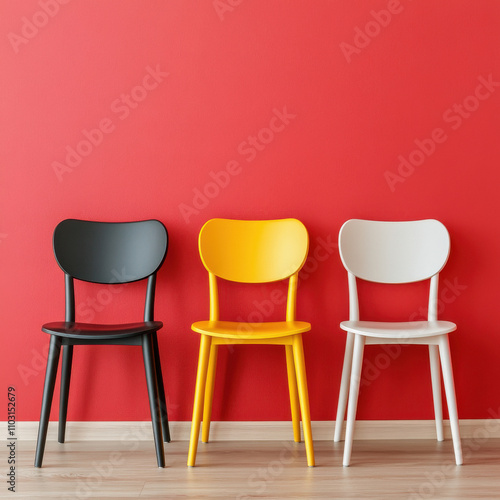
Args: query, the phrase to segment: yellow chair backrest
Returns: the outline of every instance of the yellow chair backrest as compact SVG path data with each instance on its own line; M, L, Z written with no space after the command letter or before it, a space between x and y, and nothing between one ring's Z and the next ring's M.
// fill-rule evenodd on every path
M224 219L211 219L201 229L199 237L199 249L202 262L209 273L226 280L247 283L263 283L281 280L288 278L298 272L304 264L307 257L309 242L307 230L301 222L295 219L252 221Z

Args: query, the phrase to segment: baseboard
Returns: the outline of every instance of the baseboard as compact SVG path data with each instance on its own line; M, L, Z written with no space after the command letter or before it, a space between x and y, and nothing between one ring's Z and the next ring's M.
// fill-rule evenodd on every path
M124 421L116 422L93 422L68 422L66 436L67 441L117 440L121 441L136 440L152 440L151 422ZM291 422L285 421L236 422L232 421L224 422L211 422L211 440L289 440L292 435ZM397 439L435 439L435 421L429 420L396 421L356 421L355 440ZM500 419L460 420L461 437L479 439L500 438ZM332 440L335 426L334 421L312 421L313 440ZM38 422L17 422L15 434L18 440L36 440L38 426ZM189 440L191 422L182 421L180 422L170 422L170 430L173 441ZM57 440L57 422L49 422L48 439ZM445 438L451 438L449 422L444 421ZM6 433L2 433L0 440L8 440ZM7 429L7 422L1 422L1 428Z

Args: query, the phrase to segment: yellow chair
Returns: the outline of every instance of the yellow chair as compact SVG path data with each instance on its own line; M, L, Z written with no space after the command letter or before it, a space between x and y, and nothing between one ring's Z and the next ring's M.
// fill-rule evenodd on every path
M300 414L302 421L308 466L315 466L302 338L302 333L309 331L311 324L295 320L298 274L307 257L309 242L307 230L301 222L295 219L259 221L246 221L223 219L211 219L202 227L199 237L199 248L201 259L209 274L210 306L210 320L194 322L191 328L201 336L188 460L188 467L195 464L201 419L203 414L202 442L208 442L218 346L234 344L268 344L285 346L294 440L300 443ZM239 283L265 283L289 279L285 321L277 322L247 323L219 320L218 278Z

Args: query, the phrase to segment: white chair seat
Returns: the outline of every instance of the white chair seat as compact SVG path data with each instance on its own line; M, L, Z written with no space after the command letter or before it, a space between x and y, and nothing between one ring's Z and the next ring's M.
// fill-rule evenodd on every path
M345 331L370 337L390 339L405 339L429 337L449 333L456 330L457 326L454 323L446 321L426 321L404 322L382 322L360 321L342 321L340 327Z

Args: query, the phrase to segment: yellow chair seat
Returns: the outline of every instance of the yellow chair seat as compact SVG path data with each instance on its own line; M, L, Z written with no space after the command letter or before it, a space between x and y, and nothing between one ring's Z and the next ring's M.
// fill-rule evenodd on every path
M279 338L306 332L311 329L310 323L299 321L284 321L274 322L252 323L224 321L200 321L192 324L192 330L198 333L227 339L256 340Z

